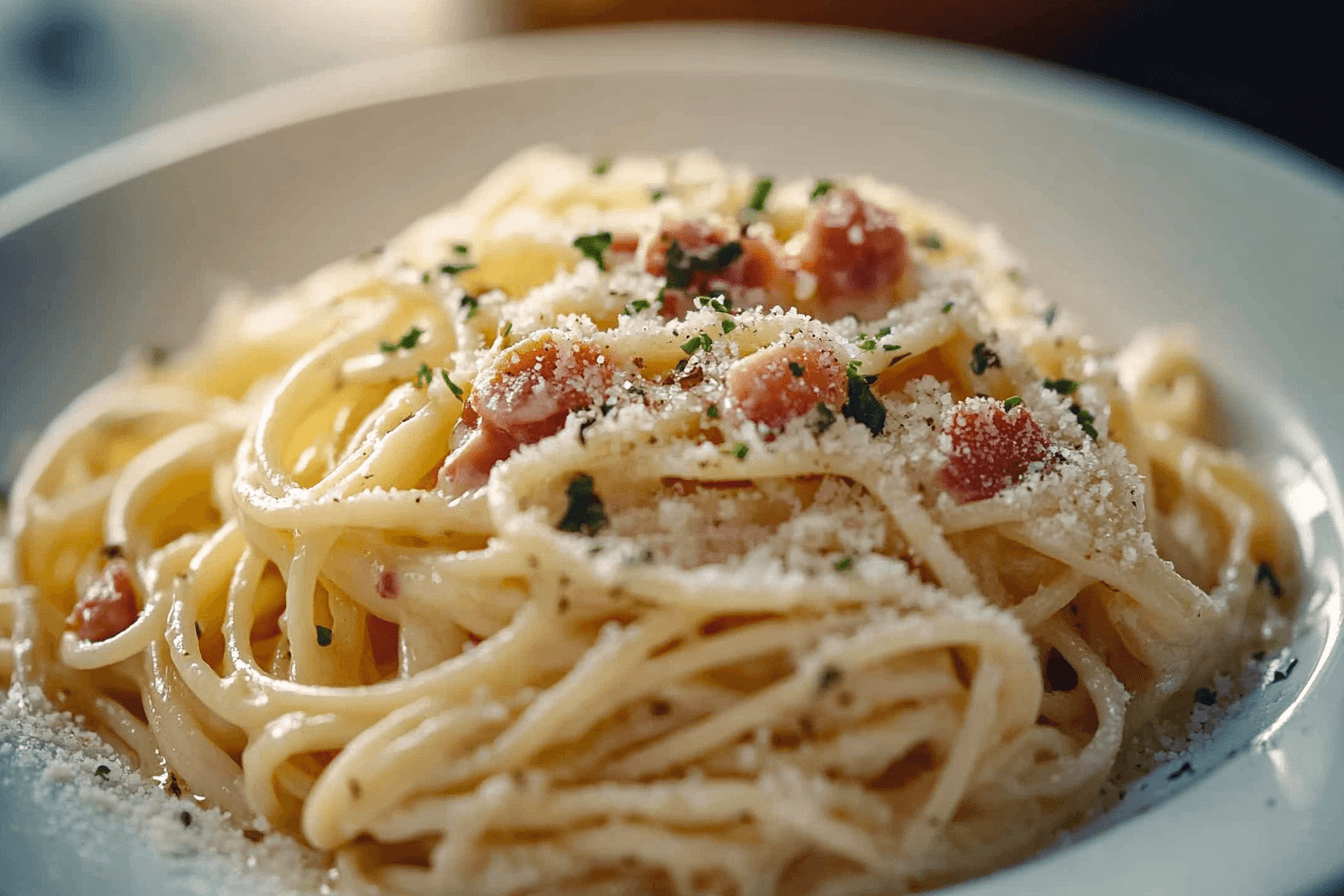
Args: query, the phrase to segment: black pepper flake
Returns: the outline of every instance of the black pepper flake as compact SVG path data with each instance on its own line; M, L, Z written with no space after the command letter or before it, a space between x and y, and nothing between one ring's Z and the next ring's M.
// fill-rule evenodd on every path
M164 786L173 797L180 797L182 792L180 783L174 772L170 772Z
M819 693L824 693L832 687L839 683L843 676L842 671L837 667L833 665L827 665L821 672L817 685Z
M1207 706L1213 705L1216 701L1216 694L1210 689L1206 687L1201 687L1194 693L1194 698L1197 703Z
M317 624L316 629L317 645L324 647L329 646L332 642L332 632L331 628Z
M1258 565L1255 582L1256 586L1267 585L1273 597L1278 598L1282 596L1283 592L1282 586L1271 566L1268 562L1263 562Z
M1185 762L1174 772L1167 776L1168 780L1175 780L1187 774L1194 775L1194 768L1187 762Z
M995 351L982 341L975 344L972 354L971 370L976 375L982 375L990 368L996 368L1001 367L1001 360Z
M1056 305L1051 305L1043 314L1042 318L1047 327L1053 326L1054 323L1057 317L1058 309Z
M361 798L363 792L362 787L356 779L348 777L347 782L348 789L352 798L357 800Z
M185 810L180 813L179 818L184 827L189 827L192 822L192 815L187 811Z
M1282 669L1276 670L1272 678L1271 683L1276 683L1284 681L1291 675L1298 663L1298 659L1294 658L1289 662L1287 666Z

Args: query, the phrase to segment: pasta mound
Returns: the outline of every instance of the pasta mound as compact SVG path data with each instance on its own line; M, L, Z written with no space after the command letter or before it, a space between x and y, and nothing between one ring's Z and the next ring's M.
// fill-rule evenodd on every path
M965 879L1027 856L1093 807L1127 733L1152 720L1171 695L1202 682L1263 611L1262 566L1290 571L1294 550L1279 508L1237 457L1203 440L1209 408L1197 363L1180 342L1159 339L1126 376L1045 299L995 233L869 177L774 182L699 153L593 161L542 147L508 161L459 204L420 221L382 248L322 270L278 296L222 302L195 343L161 363L133 362L79 399L44 435L17 480L10 511L17 586L0 593L0 673L60 696L149 771L165 763L185 788L243 819L259 816L334 854L341 874L401 893L717 893L744 896L901 892Z

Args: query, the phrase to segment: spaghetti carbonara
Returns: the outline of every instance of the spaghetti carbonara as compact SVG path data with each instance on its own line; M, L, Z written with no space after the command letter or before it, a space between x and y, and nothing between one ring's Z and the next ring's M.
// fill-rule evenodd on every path
M223 301L193 345L166 359L137 359L80 398L43 435L15 483L10 514L16 584L0 598L0 673L58 696L140 763L243 819L259 818L333 854L343 879L402 893L848 894L927 889L1025 857L1093 805L1123 742L1173 695L1200 684L1264 610L1261 594L1292 566L1292 543L1275 502L1237 458L1203 439L1210 406L1194 356L1180 341L1153 336L1113 358L1045 300L995 233L868 177L772 181L697 153L600 162L536 148L503 165L459 204L419 222L385 246L320 271L277 297Z

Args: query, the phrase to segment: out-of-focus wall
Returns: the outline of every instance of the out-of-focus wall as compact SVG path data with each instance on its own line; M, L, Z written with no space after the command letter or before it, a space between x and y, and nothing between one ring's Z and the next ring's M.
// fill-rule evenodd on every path
M0 0L0 193L64 161L150 125L318 69L505 30L512 6L483 0Z

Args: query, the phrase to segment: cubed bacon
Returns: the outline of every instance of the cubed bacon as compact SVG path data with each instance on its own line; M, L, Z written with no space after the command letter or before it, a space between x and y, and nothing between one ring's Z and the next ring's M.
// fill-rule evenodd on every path
M1051 440L1023 405L1006 412L1000 403L984 399L968 399L955 409L943 432L951 438L952 448L947 462L938 475L939 484L960 503L991 498L1004 489L1019 482L1036 464L1040 470L1048 467Z
M139 614L134 585L126 559L117 557L109 560L100 576L91 583L74 607L68 621L78 638L93 642L105 641L123 632L135 622Z
M663 294L662 315L670 318L681 317L693 308L693 301L698 296L719 292L725 292L738 307L756 306L785 294L789 274L784 269L771 246L759 239L735 236L703 221L684 221L666 224L650 248L646 261L646 272L668 278L668 285Z
M454 492L461 493L484 485L492 468L522 445L532 444L559 431L571 411L591 405L612 381L614 367L597 346L587 342L567 342L547 336L535 342L521 344L503 355L492 368L478 377L459 423L458 446L441 469L440 480Z
M638 251L639 241L639 234L618 232L613 234L613 238L607 253L607 265L609 269L632 259Z
M814 308L803 308L829 321L853 312L863 320L883 314L895 301L895 286L908 266L909 256L906 238L892 213L863 199L853 189L835 189L816 200L805 227L807 237L799 257L801 269L816 278Z
M749 420L773 428L783 428L793 419L806 415L821 402L837 410L844 405L847 395L847 379L844 365L831 351L823 347L799 342L790 342L769 347L754 353L732 365L727 374L727 388L734 408Z

